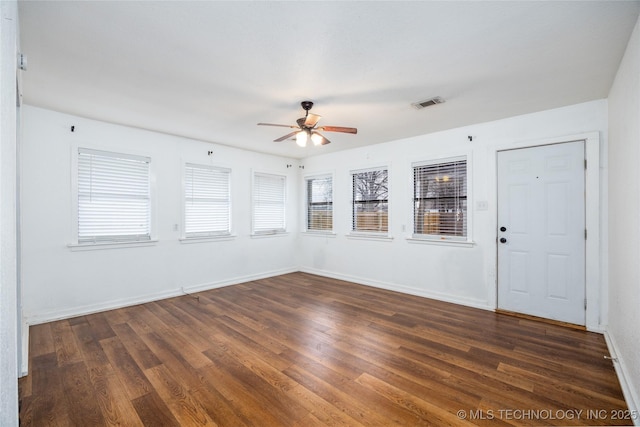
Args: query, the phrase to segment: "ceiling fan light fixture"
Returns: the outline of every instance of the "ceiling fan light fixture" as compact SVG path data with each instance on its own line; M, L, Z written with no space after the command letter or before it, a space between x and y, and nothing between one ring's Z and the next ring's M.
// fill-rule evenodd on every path
M308 137L307 132L303 130L303 131L298 132L296 135L296 144L301 147L305 147L307 143Z
M313 132L311 135L311 139L314 145L317 146L321 145L322 143L323 137L319 134L317 132Z

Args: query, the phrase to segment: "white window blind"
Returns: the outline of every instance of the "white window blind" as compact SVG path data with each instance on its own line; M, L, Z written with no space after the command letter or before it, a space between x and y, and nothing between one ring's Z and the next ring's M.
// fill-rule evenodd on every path
M185 237L203 237L230 234L231 226L230 212L231 208L230 197L230 171L226 169L194 164L185 164Z
M307 230L314 231L333 231L332 176L321 177L307 178L306 182L307 186Z
M78 153L78 243L98 242L150 240L150 158L79 148Z
M352 231L363 232L384 232L388 231L388 169L377 169L373 170L356 172L352 172Z
M255 173L253 184L253 232L257 234L276 233L285 231L285 206L286 176L259 173Z
M467 165L466 158L457 158L435 163L414 165L413 169L414 177L414 235L431 235L448 238L458 238L467 236Z

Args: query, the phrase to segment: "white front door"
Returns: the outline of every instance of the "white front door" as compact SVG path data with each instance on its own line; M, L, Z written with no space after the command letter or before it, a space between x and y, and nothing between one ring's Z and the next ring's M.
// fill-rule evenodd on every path
M537 316L585 326L585 192L584 141L566 143L498 152L498 309Z

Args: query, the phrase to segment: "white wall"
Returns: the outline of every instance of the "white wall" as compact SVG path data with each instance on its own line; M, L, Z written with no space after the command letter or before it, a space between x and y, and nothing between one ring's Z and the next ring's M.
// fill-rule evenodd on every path
M253 169L286 175L288 187L287 226L289 230L298 230L296 203L298 164L296 160L273 156L80 118L30 106L24 106L21 113L24 124L22 154L23 303L26 319L31 324L179 294L181 286L190 291L249 280L296 270L294 253L297 233L273 237L251 238L251 175ZM155 202L157 243L151 246L75 251L66 246L72 242L72 224L71 159L72 147L78 146L151 156L156 192ZM232 218L234 239L196 243L180 243L181 232L173 230L176 223L180 229L182 214L182 168L185 161L225 166L232 170ZM213 156L206 155L208 150L213 150Z
M640 230L640 171L638 167L640 160L640 19L632 35L609 95L609 161L611 165L609 175L609 197L610 213L609 232L610 300L608 337L613 344L620 362L619 368L627 382L626 397L631 409L640 410Z
M18 366L18 351L17 324L18 314L17 281L16 212L16 66L17 44L17 7L15 2L4 1L0 3L0 92L2 96L0 102L0 253L0 426L18 426L18 390L17 386Z
M300 238L299 262L302 270L362 283L487 309L496 309L496 150L562 140L564 136L596 131L600 135L600 164L606 166L607 100L601 100L387 143L308 158L302 161L306 175L329 172L334 174L334 220L335 236L323 237L303 232ZM408 241L412 230L412 162L468 154L471 180L468 203L473 246L436 245L419 244ZM350 170L387 164L390 169L390 228L391 241L357 240L346 237L350 229ZM588 324L591 329L600 329L606 322L606 308L600 305L606 298L606 277L594 277L596 313ZM605 199L600 209L600 224L595 226L606 240L606 200ZM606 253L597 245L595 261L600 270L606 268ZM478 210L474 207L478 201L488 201L489 210ZM429 113L428 109L416 113L416 119L429 120ZM606 184L606 170L601 165L600 173L600 188ZM301 185L300 198L305 193Z

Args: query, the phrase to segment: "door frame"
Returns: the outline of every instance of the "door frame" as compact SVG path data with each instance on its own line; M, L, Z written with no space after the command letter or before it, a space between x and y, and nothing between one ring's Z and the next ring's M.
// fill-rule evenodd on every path
M606 281L601 279L600 234L600 213L601 209L600 196L600 136L599 131L538 140L513 141L509 143L501 143L490 147L489 160L493 165L492 182L494 214L492 218L492 223L496 239L493 254L493 300L491 304L497 311L498 305L498 277L497 272L498 264L497 221L498 203L497 199L498 181L497 167L498 152L501 151L579 141L585 141L585 158L587 165L585 172L585 223L587 234L585 249L585 290L586 304L585 323L588 331L603 332L602 314L607 304L606 298L607 294L605 285Z

